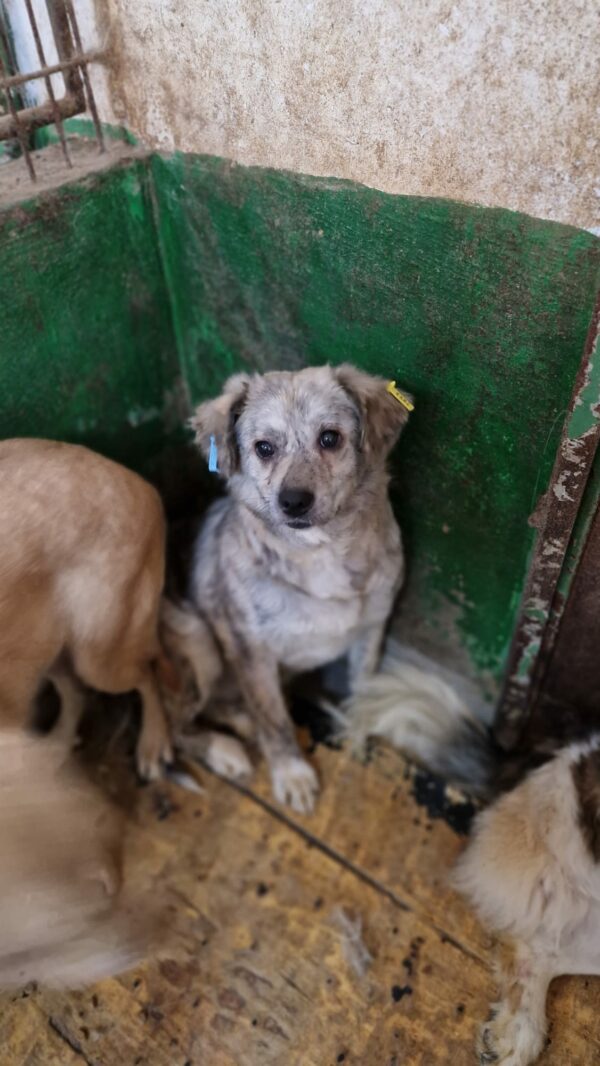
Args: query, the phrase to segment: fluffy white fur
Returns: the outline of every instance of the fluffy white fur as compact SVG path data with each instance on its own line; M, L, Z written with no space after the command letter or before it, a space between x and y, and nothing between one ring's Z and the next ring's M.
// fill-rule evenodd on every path
M442 667L414 649L389 639L380 672L363 680L337 716L340 732L355 751L362 751L369 737L384 738L422 765L454 782L478 792L486 789L489 773L489 755L487 733L484 722L490 713L474 685L459 675Z

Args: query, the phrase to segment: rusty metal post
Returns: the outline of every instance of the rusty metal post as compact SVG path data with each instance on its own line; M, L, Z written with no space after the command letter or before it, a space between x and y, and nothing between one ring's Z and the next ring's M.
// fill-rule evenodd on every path
M495 727L495 735L499 744L508 750L517 744L535 704L555 642L572 574L566 566L567 555L596 452L600 441L600 299L599 295L588 334L582 360L577 376L548 490L539 502L529 522L539 530L510 653L508 669Z
M35 171L29 148L27 132L20 122L18 111L13 101L11 89L7 87L4 80L0 84L0 86L4 89L12 125L20 144L30 177L33 182L37 181ZM0 54L0 74L5 78L7 73L2 56Z
M43 71L43 76L50 101L51 101L55 124L58 134L66 163L71 169L72 163L68 149L61 116L53 89L51 77L48 72L45 55L36 19L31 0L25 0L25 5L33 36L39 61Z

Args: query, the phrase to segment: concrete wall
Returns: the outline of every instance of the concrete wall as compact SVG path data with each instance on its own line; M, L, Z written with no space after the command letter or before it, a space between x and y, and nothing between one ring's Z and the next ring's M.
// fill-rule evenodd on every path
M108 34L112 56L111 103L115 115L151 146L226 156L239 162L352 179L389 192L448 197L506 207L600 231L599 191L600 20L591 0L534 0L526 5L507 0L428 0L218 0L96 0L101 35Z

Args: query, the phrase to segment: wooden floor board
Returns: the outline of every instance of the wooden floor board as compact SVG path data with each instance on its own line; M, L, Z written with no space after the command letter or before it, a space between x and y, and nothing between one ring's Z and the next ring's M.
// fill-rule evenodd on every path
M326 785L316 812L308 819L285 812L290 822L317 839L342 861L361 872L399 902L463 944L468 953L485 958L491 942L469 909L450 888L451 869L465 842L465 837L452 830L444 819L430 817L427 809L415 802L413 769L395 752L384 746L375 748L368 766L349 756L326 748L318 749L318 769ZM252 784L252 791L267 805L271 806L270 789L266 775L261 773ZM463 798L457 796L457 806Z
M242 791L201 770L204 793L198 796L163 783L140 791L129 841L127 879L134 897L159 899L170 910L169 932L161 954L133 971L80 993L34 991L26 996L4 996L0 1005L0 1041L2 1066L291 1066L466 1066L474 1061L473 1043L476 1028L494 995L489 939L447 884L447 870L465 842L443 820L434 818L413 798L414 780L396 753L379 752L366 767L339 752L318 748L315 759L325 787L317 813L302 819L273 807L264 771ZM600 1050L600 982L573 978L557 982L551 997L552 1042L542 1061L543 1066L594 1062Z

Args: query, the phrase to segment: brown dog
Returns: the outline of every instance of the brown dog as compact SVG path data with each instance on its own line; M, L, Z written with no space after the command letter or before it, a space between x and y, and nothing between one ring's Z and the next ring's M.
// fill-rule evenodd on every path
M157 653L157 619L164 574L164 520L161 502L157 492L136 474L82 447L39 440L16 439L0 442L0 728L26 726L32 702L43 679L49 676L60 694L62 707L59 731L65 742L72 742L83 707L83 684L113 695L137 689L143 702L142 726L137 748L138 771L148 779L159 775L161 762L171 759L168 731L155 682L154 663Z

